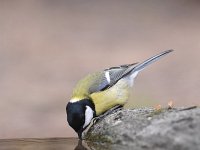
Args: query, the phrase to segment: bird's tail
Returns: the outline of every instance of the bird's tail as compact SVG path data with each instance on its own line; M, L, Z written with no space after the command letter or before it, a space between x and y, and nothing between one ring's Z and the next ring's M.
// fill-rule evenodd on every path
M148 59L141 63L131 64L133 65L128 65L128 68L124 71L122 75L121 75L112 82L109 86L110 87L111 87L118 81L124 77L126 77L127 75L128 79L127 81L128 81L132 87L134 79L141 70L142 70L149 65L158 60L162 57L173 51L172 49L168 50L167 50L156 55Z
M167 50L156 55L148 59L141 63L140 63L136 66L135 66L131 72L138 72L144 69L144 68L158 60L169 53L173 51L173 49L169 49L171 50Z

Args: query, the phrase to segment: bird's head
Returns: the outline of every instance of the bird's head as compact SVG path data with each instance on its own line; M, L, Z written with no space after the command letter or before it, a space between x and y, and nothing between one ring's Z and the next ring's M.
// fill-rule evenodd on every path
M84 130L90 123L92 119L93 118L94 118L96 114L95 113L95 107L92 101L88 99L81 99L83 100L75 101L71 101L67 104L66 109L67 116L67 120L70 126L77 132L79 139L83 138L82 137L82 133Z

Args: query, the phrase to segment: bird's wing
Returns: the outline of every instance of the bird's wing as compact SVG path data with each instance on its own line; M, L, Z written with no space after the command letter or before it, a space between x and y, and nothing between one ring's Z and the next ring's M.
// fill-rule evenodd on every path
M108 87L106 88L109 88L113 86L115 84L122 78L128 74L135 66L137 66L138 63L132 63L134 64L130 64L122 65L118 67L114 67L104 70L107 71L108 71L110 76L110 82ZM129 72L129 68L133 68L130 70Z
M89 89L89 93L91 94L97 92L103 91L107 89L113 85L120 79L122 78L122 76L126 71L129 67L135 65L136 63L132 64L129 64L123 65L116 67L112 67L104 70L101 74L99 73L98 72L99 77L95 77L95 79ZM95 75L94 73L93 75Z
M91 87L90 85L88 92L89 90L89 94L91 94L97 92L102 91L108 87L109 87L109 82L107 80L104 72L102 72L97 75L99 76L94 78L96 79L91 83ZM95 77L95 74L94 75Z
M119 70L119 73L114 71L113 80L111 80L110 85L108 88L112 87L114 84L122 78L130 74L133 74L134 72L138 72L142 70L146 67L155 62L164 56L173 51L173 49L169 49L171 50L166 50L158 54L153 56L141 63L137 63L128 65L122 65L121 68L122 68L121 73ZM109 72L111 73L112 76L112 68Z

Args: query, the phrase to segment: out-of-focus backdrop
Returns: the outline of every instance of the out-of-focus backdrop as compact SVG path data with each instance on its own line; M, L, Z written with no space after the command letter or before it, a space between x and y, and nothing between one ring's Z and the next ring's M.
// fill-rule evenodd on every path
M142 0L103 0L99 1L85 0L74 0L68 1L62 0L54 1L50 0L32 1L11 1L1 0L0 3L0 138L35 137L67 137L76 136L75 132L67 125L66 118L65 107L69 99L73 88L78 80L89 73L113 66L142 61L153 55L158 53L164 50L173 48L175 51L159 61L145 69L137 78L133 91L132 97L126 107L155 106L159 104L166 108L168 101L173 100L175 106L200 105L200 88L200 1L196 0L150 0L146 1Z

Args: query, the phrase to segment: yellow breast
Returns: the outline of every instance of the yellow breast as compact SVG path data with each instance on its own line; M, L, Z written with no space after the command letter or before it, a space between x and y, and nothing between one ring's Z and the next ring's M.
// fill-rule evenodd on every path
M107 90L92 94L91 97L95 105L96 114L97 116L100 115L106 111L117 105L124 105L126 102L129 96L130 92L130 86L126 79L120 79L115 85L108 89Z

